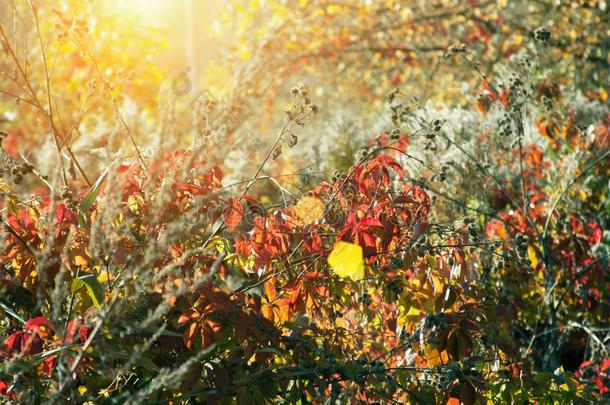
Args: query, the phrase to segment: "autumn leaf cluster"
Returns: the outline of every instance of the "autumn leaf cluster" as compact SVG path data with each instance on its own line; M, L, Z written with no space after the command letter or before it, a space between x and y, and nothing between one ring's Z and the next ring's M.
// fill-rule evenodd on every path
M231 54L212 68L234 71L232 89L222 96L202 91L185 107L183 92L161 86L159 68L133 50L153 48L150 37L139 31L124 48L101 34L106 30L128 31L123 19L95 18L96 5L72 0L56 8L46 2L11 2L12 19L0 15L0 106L2 250L0 257L0 400L9 403L554 403L606 403L610 398L610 189L610 117L607 82L608 50L599 30L607 21L606 2L572 2L571 7L538 1L527 7L513 2L374 2L293 1L229 2L226 12L238 11ZM338 116L348 130L330 135ZM537 24L541 12L553 17L553 25ZM187 80L186 93L194 86L183 73L169 83ZM249 157L243 165L234 158L239 152ZM572 23L586 32L567 30Z

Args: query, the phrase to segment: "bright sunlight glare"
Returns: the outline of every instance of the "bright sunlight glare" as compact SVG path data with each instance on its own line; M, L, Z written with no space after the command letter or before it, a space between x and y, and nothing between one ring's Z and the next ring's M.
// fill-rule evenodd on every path
M127 13L139 15L143 18L147 19L151 18L156 19L167 12L177 2L169 0L126 0L119 3L121 8Z

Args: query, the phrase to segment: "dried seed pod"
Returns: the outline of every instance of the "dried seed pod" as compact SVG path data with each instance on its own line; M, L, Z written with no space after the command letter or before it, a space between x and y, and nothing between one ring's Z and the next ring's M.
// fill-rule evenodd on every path
M272 159L276 159L280 156L282 151L281 146L282 145L277 145L273 152L272 157Z
M542 42L546 42L550 40L551 36L551 32L545 27L538 27L534 32L534 38L538 41Z

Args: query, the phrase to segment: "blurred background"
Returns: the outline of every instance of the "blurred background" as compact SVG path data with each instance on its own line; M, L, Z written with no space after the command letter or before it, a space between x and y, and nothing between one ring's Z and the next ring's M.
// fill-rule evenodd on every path
M173 0L76 0L42 1L35 2L50 75L52 103L62 136L93 176L115 158L135 154L123 133L127 129L143 150L158 145L186 147L203 138L213 123L223 123L210 153L221 143L235 143L229 155L215 156L226 164L230 173L236 176L252 172L279 131L291 102L290 89L305 83L309 88L309 96L321 112L298 133L297 143L268 169L294 172L311 165L324 172L350 167L357 153L375 137L394 128L386 98L395 88L433 109L458 108L477 103L484 75L491 79L501 73L496 66L499 60L511 60L518 66L517 53L524 48L551 67L548 82L576 82L588 97L608 100L604 89L608 76L610 37L606 0L508 2L504 0L359 1L351 0ZM0 60L0 116L10 136L5 143L8 153L26 153L51 175L57 164L49 122L31 102L34 97L42 100L45 92L40 53L33 16L27 0L0 0L0 22L4 30L3 42L11 45ZM536 47L533 40L535 29L546 26L553 34L549 47ZM15 72L15 58L26 72L32 88L26 85L20 72ZM464 57L447 58L448 51Z

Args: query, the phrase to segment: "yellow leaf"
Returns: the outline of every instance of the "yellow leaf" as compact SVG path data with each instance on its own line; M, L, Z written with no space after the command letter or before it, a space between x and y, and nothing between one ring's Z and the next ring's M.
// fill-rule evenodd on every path
M107 282L114 279L113 275L108 273L109 272L103 272L99 274L97 278L98 282L103 283Z
M324 206L323 202L319 199L314 197L306 196L301 198L298 202L294 207L295 212L300 223L300 225L306 225L314 223L323 215L324 211Z
M339 241L333 249L328 258L328 263L333 269L335 273L341 277L346 278L348 277L354 280L356 280L364 278L364 270L363 251L361 246L343 241Z
M226 251L226 247L230 244L227 240L223 238L218 236L215 236L211 238L206 247L211 248L215 248L217 252L222 254Z
M334 5L330 4L332 5L327 6L326 10L329 15L334 15L339 13L342 11L342 7L339 5Z
M522 44L524 40L524 36L520 34L516 34L514 40L514 44L516 45L520 45Z
M538 261L535 250L534 249L532 246L529 246L528 249L528 255L531 262L531 265L533 269L537 268L538 262Z
M88 268L90 260L84 255L80 254L75 254L74 257L74 262L76 266L79 266L84 268Z
M0 179L0 191L3 193L7 193L11 191L11 189L10 187L4 180Z
M588 197L587 193L585 191L581 190L579 192L579 196L581 200L582 201L586 201Z
M141 204L142 206L144 202L142 197L134 195L130 195L127 202L128 204L128 209L133 212L137 213Z

